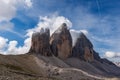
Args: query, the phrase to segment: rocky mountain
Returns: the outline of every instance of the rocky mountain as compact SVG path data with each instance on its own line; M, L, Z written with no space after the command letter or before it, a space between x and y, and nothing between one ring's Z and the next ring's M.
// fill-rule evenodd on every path
M74 47L73 46L72 55L73 57L77 57L83 60L88 61L93 61L94 60L94 56L92 55L94 55L93 50L93 45L92 44L86 37L83 33L81 33L77 40L77 41Z
M52 35L51 37L49 29L41 29L40 32L33 33L31 41L31 47L28 53L20 55L0 55L0 80L120 80L120 68L111 62L109 60L100 58L99 54L93 49L93 46L89 39L82 33L81 32L74 46L72 44L72 38L70 32L65 23L63 23Z
M29 53L42 54L40 55L48 56L52 55L49 42L50 34L50 33L49 29L44 29L46 30L43 29L42 28L40 32L33 33L32 37L32 41L31 45L32 43Z
M72 50L72 38L68 29L67 30L67 26L64 22L52 35L50 38L50 41L51 49L54 55L57 56L62 59L68 58L71 54Z

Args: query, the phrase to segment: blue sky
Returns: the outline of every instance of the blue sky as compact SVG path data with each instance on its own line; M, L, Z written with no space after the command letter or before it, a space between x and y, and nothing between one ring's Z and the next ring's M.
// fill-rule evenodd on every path
M88 31L87 32L87 37L90 39L94 46L94 49L99 53L101 57L106 57L111 60L116 60L120 61L119 56L120 58L120 37L119 32L120 34L120 27L119 29L120 23L120 9L119 11L120 5L120 1L118 0L10 0L6 1L2 0L0 2L0 7L4 7L4 9L2 8L0 8L0 34L1 40L5 41L4 42L4 44L1 43L0 52L6 52L4 53L11 52L15 51L17 50L14 51L14 48L19 48L19 50L18 51L23 49L22 47L25 46L24 49L26 49L27 45L26 47L25 41L31 36L27 36L28 32L35 28L42 24L45 20L46 19L41 20L40 17L47 17L48 20L48 18L51 20L56 17L56 18L60 17L60 19L65 20L69 20L72 25L71 29ZM14 44L14 46L9 45L11 44ZM9 51L6 50L8 49Z

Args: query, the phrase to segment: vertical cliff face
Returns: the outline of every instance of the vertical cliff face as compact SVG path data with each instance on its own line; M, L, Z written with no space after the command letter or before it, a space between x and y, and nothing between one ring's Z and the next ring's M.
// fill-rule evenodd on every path
M93 45L92 44L83 33L80 33L80 35L77 40L75 46L73 47L72 54L73 57L77 57L83 60L88 61L94 61L94 59L98 59L99 57L100 56L96 54L98 53L95 53L94 49L93 51ZM97 58L94 57L96 57L97 55Z
M46 30L42 29L41 30L40 32L33 33L31 43L32 41L31 46L31 48L29 52L32 53L39 54L47 56L50 56L51 55L50 44L49 43L50 33L49 29L44 29Z
M72 49L72 38L66 24L64 22L52 35L50 39L51 49L54 55L60 57L58 58L64 59L70 56Z
M80 33L79 37L78 37L76 42L74 46L72 46L72 38L68 28L67 27L67 26L64 22L52 35L50 38L50 33L49 29L41 29L41 31L39 32L33 33L31 43L32 41L31 46L31 48L29 52L32 53L39 54L47 56L53 55L52 54L62 59L65 59L69 57L69 56L74 57L76 57L83 60L87 61L87 62L96 60L101 61L101 59L98 54L98 53L93 50L93 46L91 42L89 40L83 33Z
M85 47L84 52L84 59L87 61L93 61L94 60L93 53L93 49L88 47Z

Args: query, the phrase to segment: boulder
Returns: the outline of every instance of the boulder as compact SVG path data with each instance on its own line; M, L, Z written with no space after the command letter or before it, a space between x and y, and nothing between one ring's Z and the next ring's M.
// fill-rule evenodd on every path
M31 43L31 47L29 51L29 53L42 54L40 55L49 56L51 55L50 44L49 43L50 33L49 29L44 29L42 28L40 32L37 32L33 33Z
M58 58L64 59L68 58L71 54L72 50L72 38L68 28L67 27L67 26L64 22L52 35L50 38L50 41L51 49L54 55L60 57Z

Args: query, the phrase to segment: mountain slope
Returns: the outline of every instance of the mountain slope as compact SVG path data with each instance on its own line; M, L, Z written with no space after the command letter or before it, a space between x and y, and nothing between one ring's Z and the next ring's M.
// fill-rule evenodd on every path
M71 80L86 79L95 79L96 77L90 75L83 71L78 69L72 68L64 62L61 60L53 56L52 57L48 57L32 55L25 54L23 55L0 55L0 70L1 68L4 72L7 71L8 71L6 75L9 75L14 73L16 75L12 75L12 77L16 77L16 80L17 80L17 75L19 78L19 75L24 75L32 77L31 76L35 77L40 78L46 78L46 79L49 78L53 80L56 79L65 80L70 78ZM0 73L3 75L5 74ZM8 77L10 76L6 76ZM24 76L23 78L25 78ZM22 76L21 77L22 79Z
M33 55L26 54L22 55L0 55L0 69L4 71L6 76L7 77L11 78L15 78L15 80L19 80L18 79L20 76L21 78L21 80L24 80L23 77L26 80L30 78L35 78L37 80L45 80L49 79L54 80L68 80L66 79L73 80L82 80L80 79L87 80L102 80L106 78L107 77L114 77L116 76L107 75L103 72L96 68L92 65L91 64L84 61L81 61L78 59L75 60L76 59L68 58L68 59L64 61L54 56L50 57L47 57L39 55ZM76 63L70 62L74 60ZM5 75L1 73L1 76ZM14 75L12 75L9 74L13 74ZM97 74L100 73L102 74ZM10 76L9 76L7 75L11 75ZM26 77L24 76L28 76Z

